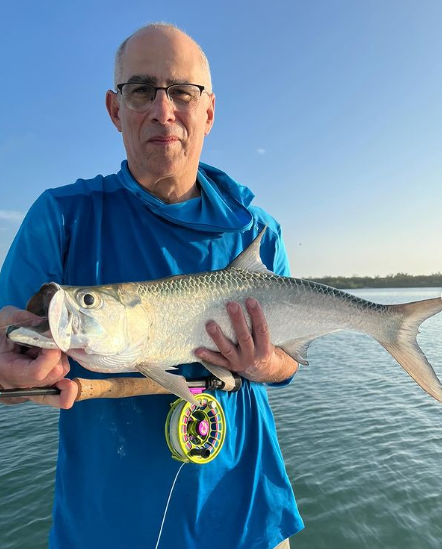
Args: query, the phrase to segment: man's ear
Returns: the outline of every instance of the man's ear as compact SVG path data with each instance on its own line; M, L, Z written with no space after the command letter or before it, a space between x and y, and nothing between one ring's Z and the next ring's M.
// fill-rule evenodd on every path
M122 132L121 121L119 115L120 105L117 94L111 90L106 91L106 107L110 117L113 123L119 132Z
M207 113L207 117L205 129L205 134L203 135L207 136L210 132L214 122L215 104L215 95L212 93L210 97L210 102L206 112Z

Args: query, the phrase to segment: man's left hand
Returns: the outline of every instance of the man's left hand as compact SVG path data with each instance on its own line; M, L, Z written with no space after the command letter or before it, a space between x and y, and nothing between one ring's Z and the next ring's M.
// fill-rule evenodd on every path
M226 337L217 323L210 321L206 326L206 330L218 348L219 352L211 351L201 347L195 351L197 357L210 363L220 366L237 373L243 377L255 382L270 383L283 381L289 378L296 372L298 365L292 358L279 348L274 346L271 342L268 326L262 308L256 299L249 297L246 301L246 308L251 320L251 331L247 324L243 309L238 302L231 302L227 304L227 309L238 343L236 344Z

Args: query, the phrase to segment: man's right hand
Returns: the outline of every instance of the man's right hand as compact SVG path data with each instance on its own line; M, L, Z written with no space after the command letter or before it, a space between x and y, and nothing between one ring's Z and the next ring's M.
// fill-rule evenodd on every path
M25 323L29 326L41 322L40 318L30 312L7 306L0 310L0 386L4 389L49 386L55 386L61 390L60 395L53 395L28 398L21 398L4 400L3 403L16 404L27 400L59 408L67 409L73 406L77 393L77 385L70 380L65 378L70 368L67 356L59 350L32 348L22 353L19 346L6 337L6 326Z

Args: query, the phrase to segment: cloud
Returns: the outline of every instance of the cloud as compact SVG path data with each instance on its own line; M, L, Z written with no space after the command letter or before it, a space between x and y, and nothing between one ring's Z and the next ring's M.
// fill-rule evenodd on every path
M266 151L266 150L262 148L258 148L257 150L256 148L256 153L260 155L264 155Z
M20 223L24 219L25 213L19 211L9 210L0 210L0 220L7 221L13 223Z

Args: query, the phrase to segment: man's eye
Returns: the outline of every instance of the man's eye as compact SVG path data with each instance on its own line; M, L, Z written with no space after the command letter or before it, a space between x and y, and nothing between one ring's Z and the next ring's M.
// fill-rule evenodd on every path
M142 86L138 86L132 89L131 89L129 93L135 95L150 95L152 94L152 90L150 87Z
M189 90L186 88L175 88L171 90L171 93L177 95L190 95Z
M188 100L191 99L192 95L187 88L175 88L171 90L170 89L169 94L172 98L184 100Z

